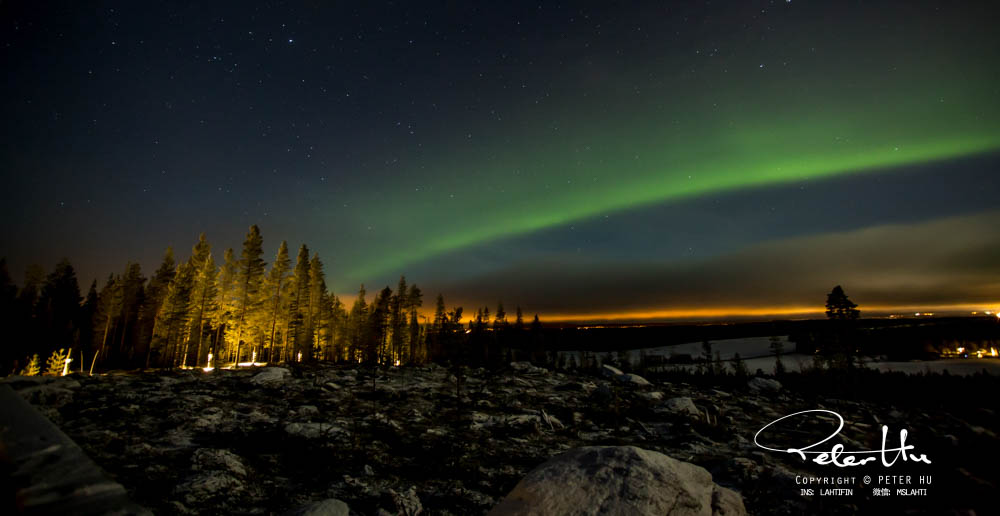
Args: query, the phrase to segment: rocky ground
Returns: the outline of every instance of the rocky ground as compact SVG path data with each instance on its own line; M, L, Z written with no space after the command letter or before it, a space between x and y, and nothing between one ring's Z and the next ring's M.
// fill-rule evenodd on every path
M453 372L438 366L393 368L373 378L371 370L329 365L205 372L199 370L113 373L99 376L11 378L4 380L60 427L141 504L160 514L281 514L323 499L340 499L357 514L483 514L498 504L528 472L557 453L584 446L632 445L706 468L716 483L740 493L749 514L852 513L871 506L916 512L985 513L997 483L991 462L997 456L996 415L990 407L958 415L939 402L903 407L859 401L797 395L771 378L752 378L725 389L646 379L636 375L563 373L518 363L503 371L468 370L459 392ZM806 464L794 455L764 451L753 444L754 434L766 424L786 414L819 407L839 412L849 421L839 438L850 449L880 449L880 424L890 426L889 445L895 445L899 428L910 428L908 442L933 459L933 466L838 468ZM930 492L929 498L887 500L872 496L871 487L859 483L851 497L801 496L796 475L902 474L934 474ZM797 431L814 441L833 431L829 420L798 423Z

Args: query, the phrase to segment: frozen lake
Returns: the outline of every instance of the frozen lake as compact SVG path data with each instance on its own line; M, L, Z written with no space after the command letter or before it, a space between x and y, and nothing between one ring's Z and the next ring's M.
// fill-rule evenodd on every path
M944 359L924 361L878 361L866 356L866 366L887 372L894 371L912 374L930 371L940 373L946 370L951 374L968 375L986 370L989 374L1000 375L1000 360L993 358ZM737 352L746 363L749 370L753 372L759 369L769 374L773 373L774 359L770 350L770 337L751 337L747 338L716 340L710 341L713 353L718 351L723 361L730 361ZM689 355L696 360L703 354L701 341L676 345L642 349L634 349L626 351L629 362L634 365L639 363L641 355L663 357L667 359L681 355ZM778 336L786 351L781 360L788 371L799 371L812 366L814 356L789 352L795 350L795 344L789 341L787 336ZM616 360L619 353L597 352L592 354L602 362L609 359ZM581 352L567 351L559 353L568 360L573 356L579 364ZM693 365L670 365L669 367L697 367Z

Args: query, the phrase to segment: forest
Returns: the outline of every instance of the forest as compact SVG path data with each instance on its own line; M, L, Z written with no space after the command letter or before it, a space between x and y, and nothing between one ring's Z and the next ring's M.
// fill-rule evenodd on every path
M264 259L263 239L257 225L250 227L239 256L227 248L218 264L203 233L186 260L178 262L173 249L168 247L158 268L146 279L139 263L128 263L120 274L111 274L100 287L95 279L83 296L73 267L67 258L60 261L47 276L39 265L29 266L19 289L10 278L5 259L0 261L0 314L10 337L0 356L4 374L58 374L69 370L90 373L114 369L199 367L207 369L274 363L326 361L358 363L374 367L438 361L468 365L492 365L508 361L522 351L534 356L541 352L543 338L538 315L526 326L519 306L510 323L501 302L491 316L489 308L481 308L464 324L462 307L447 308L439 293L431 318L421 314L424 293L401 277L395 291L386 285L369 301L363 284L350 308L328 289L322 259L302 244L293 265L287 243L282 241L269 268Z

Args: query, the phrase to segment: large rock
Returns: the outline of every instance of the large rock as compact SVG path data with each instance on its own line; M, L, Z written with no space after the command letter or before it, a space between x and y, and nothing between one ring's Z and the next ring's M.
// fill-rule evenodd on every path
M629 373L627 374L623 374L617 377L617 380L622 383L631 385L636 386L648 386L653 385L649 381L642 377L636 374Z
M652 385L648 380L638 375L629 373L629 374L624 373L619 369L613 366L604 363L601 370L603 376L611 378L620 383L635 386L647 386Z
M505 499L490 512L490 516L527 515L628 515L685 516L746 515L741 496L733 491L714 484L710 473L701 467L674 459L663 454L630 446L615 447L586 447L574 449L552 458L532 471L518 483Z
M769 393L778 393L782 388L781 383L776 380L762 377L753 377L748 383L749 388L754 392Z
M605 363L602 367L602 374L607 377L615 378L619 377L624 374L621 370Z
M688 397L676 397L669 399L663 403L663 407L671 413L685 415L693 417L701 417L702 413L693 402L692 398Z
M265 367L250 380L254 385L271 385L281 383L292 373L287 369L279 367Z

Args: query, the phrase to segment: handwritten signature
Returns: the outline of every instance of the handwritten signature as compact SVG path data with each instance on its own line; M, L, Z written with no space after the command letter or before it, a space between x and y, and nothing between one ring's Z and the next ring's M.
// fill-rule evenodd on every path
M899 433L899 446L895 448L887 448L888 426L882 424L882 444L880 450L845 451L843 444L836 444L828 451L812 451L817 447L837 436L844 427L844 419L837 412L821 409L812 409L787 415L775 420L761 428L754 437L754 442L758 447L774 452L796 454L804 461L809 460L806 455L816 455L811 460L815 463L821 465L833 465L839 467L850 467L864 465L879 459L885 467L890 467L900 459L904 462L909 461L919 463L932 464L925 454L907 453L914 449L913 445L906 444L907 430L902 428ZM836 430L824 439L804 447L780 449L761 445L758 439L763 432L776 423L791 418L812 413L822 413L831 415L839 420L839 425ZM860 457L860 455L878 454L878 456Z

